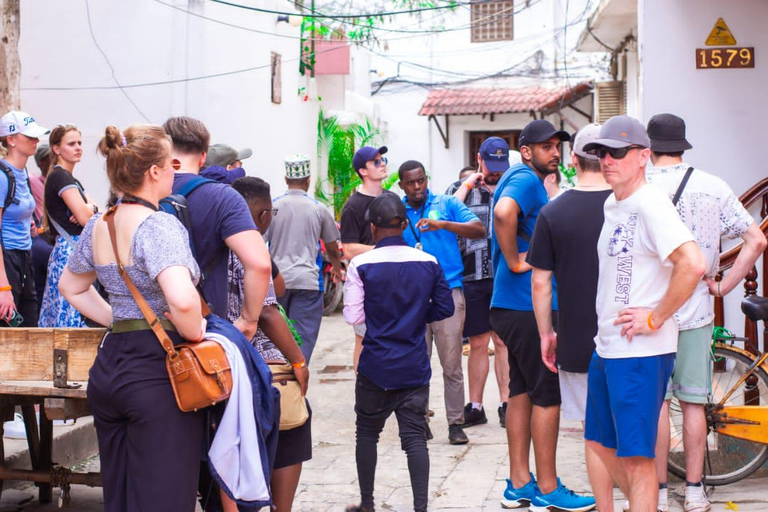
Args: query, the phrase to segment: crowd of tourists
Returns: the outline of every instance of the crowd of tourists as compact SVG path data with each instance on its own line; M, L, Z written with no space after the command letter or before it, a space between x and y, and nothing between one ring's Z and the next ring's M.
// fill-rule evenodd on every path
M431 352L435 347L442 372L449 444L468 444L467 428L488 422L482 393L490 370L489 343L493 346L499 424L506 430L510 467L502 507L568 511L613 510L613 485L618 484L632 512L668 511L665 462L669 448L668 400L677 396L685 416L686 512L704 512L710 508L701 480L707 430L703 406L710 391L709 343L713 317L710 297L727 295L747 273L766 246L765 236L724 181L683 162L689 148L683 119L668 113L654 116L646 127L626 115L583 127L573 137L545 120L531 121L520 133L517 153L501 137L486 138L476 155L478 167L465 167L444 195L430 190L427 167L417 160L405 160L397 171L403 198L384 188L388 147L359 147L352 162L362 184L344 205L339 228L328 209L309 196L310 157L296 154L285 159L285 194L273 199L270 184L246 173L242 163L253 153L210 142L210 134L201 120L174 116L161 125L108 126L98 145L110 184L110 198L103 212L73 173L83 156L81 132L73 124L46 129L25 113L14 110L0 119L2 224L0 235L0 317L9 327L109 327L90 373L87 394L98 436L106 511L194 510L198 498L204 510L291 510L303 463L312 457L312 411L305 397L323 311L320 247L324 245L333 279L342 280L340 241L348 260L343 315L354 331L356 461L361 500L347 512L373 512L378 437L394 412L408 463L415 512L428 510ZM184 413L169 376L174 348L163 345L164 338L174 345L213 339L224 345L234 383L228 401ZM561 416L584 424L586 464L594 497L576 495L558 478L555 457ZM743 238L745 245L729 273L717 282L720 236ZM561 147L569 141L578 184L565 192L560 186ZM467 401L462 366L462 339L469 340ZM41 173L30 178L26 167L33 158Z

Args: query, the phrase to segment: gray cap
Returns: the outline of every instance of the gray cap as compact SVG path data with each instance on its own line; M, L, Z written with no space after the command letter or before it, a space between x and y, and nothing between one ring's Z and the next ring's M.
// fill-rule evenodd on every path
M51 151L49 145L43 143L38 145L36 152L34 156L34 159L36 163L42 170L41 163L44 159L50 156Z
M616 116L609 119L601 128L598 139L583 146L583 151L590 151L601 146L612 148L622 148L634 145L646 148L650 148L650 140L647 134L646 129L638 120L628 116Z
M589 154L584 150L584 146L599 139L601 124L593 123L583 127L576 133L572 142L572 148L574 153L580 157L590 160L598 161L599 160L597 156Z
M214 166L226 167L238 160L243 160L252 156L252 150L248 148L244 148L239 151L228 145L224 144L215 144L210 146L206 156L205 167Z

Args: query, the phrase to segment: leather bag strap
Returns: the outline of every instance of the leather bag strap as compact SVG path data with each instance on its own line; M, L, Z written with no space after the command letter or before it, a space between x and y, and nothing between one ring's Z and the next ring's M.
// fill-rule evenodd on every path
M178 355L173 344L159 320L141 293L125 270L120 260L117 244L116 231L114 221L114 215L118 206L113 206L104 215L107 224L113 250L119 273L123 279L150 327L157 337L164 350L165 350L169 357L174 358Z

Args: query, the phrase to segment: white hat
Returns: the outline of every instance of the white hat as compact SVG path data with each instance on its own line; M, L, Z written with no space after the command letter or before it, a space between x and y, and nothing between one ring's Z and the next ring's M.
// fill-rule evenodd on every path
M584 148L585 145L593 142L599 139L599 135L601 127L602 126L596 123L592 123L585 126L580 129L575 136L572 143L572 148L574 153L579 156L586 159L595 161L599 160L597 156L587 153Z
M38 138L51 132L49 129L39 126L33 117L26 113L21 111L11 111L0 118L0 137L3 137L19 133L32 138Z
M307 155L297 154L286 157L285 162L286 178L293 179L301 179L310 176L310 159Z

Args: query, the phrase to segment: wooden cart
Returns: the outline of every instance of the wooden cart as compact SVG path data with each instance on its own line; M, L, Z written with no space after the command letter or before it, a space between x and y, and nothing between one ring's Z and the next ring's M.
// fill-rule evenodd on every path
M70 484L101 486L101 475L97 473L74 473L52 461L53 435L52 421L81 418L90 414L86 398L88 372L93 363L100 343L106 331L101 329L2 328L0 332L0 496L4 480L33 481L39 488L39 500L44 503L52 501L52 488L60 488L59 507L68 504ZM16 406L21 406L26 430L32 470L4 468L3 422L13 419ZM40 416L39 430L34 406L39 406Z

